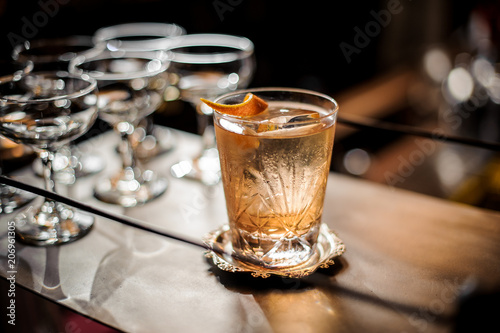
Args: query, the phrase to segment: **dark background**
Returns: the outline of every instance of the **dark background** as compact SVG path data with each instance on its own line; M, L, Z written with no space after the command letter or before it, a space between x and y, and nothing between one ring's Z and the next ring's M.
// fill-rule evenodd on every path
M437 43L447 42L462 31L471 11L478 3L473 1L434 0L326 1L202 0L187 1L149 0L42 0L34 1L0 0L1 55L5 58L9 57L13 44L23 39L34 39L48 37L60 37L73 34L90 35L100 27L129 22L163 22L176 23L184 27L188 33L224 33L248 37L255 43L258 68L251 86L284 86L306 88L333 94L395 67L414 63L428 46ZM355 28L363 29L374 20L372 11L377 13L387 8L390 3L399 6L399 13L392 15L390 22L370 39L368 45L360 49L359 53L353 53L349 64L340 47L341 42L354 46Z
M14 44L23 40L74 35L91 35L101 27L130 22L156 22L177 23L186 29L187 33L222 33L245 36L254 42L258 69L250 86L285 86L316 90L333 96L359 84L404 66L417 66L426 48L440 44L453 45L466 49L466 26L473 10L479 6L492 6L491 16L496 17L497 1L407 0L344 1L220 0L141 0L29 0L0 0L0 58L9 60ZM373 14L387 9L389 3L398 4L399 12L391 16L390 22L377 33L348 61L339 46L344 42L354 47L357 27L362 31L375 20ZM167 120L166 125L194 132L196 128L194 112L178 112ZM58 317L53 313L61 310L46 301L43 306L33 304L32 315L37 317L34 321L38 323ZM111 332L90 321L85 321L89 331ZM26 304L31 304L33 296L19 288L19 298L26 299ZM335 149L348 150L348 144L336 141ZM0 280L1 295L6 295L5 282ZM359 142L355 141L352 146L358 146Z
M274 86L303 88L322 92L337 98L339 94L370 80L409 67L418 70L424 53L431 47L442 46L456 53L470 51L471 45L467 28L475 10L482 9L491 19L490 29L494 32L500 31L498 21L498 0L463 1L441 0L394 0L344 1L222 0L29 0L0 0L0 58L10 59L14 44L27 40L75 35L91 35L99 28L127 22L156 22L175 23L185 28L187 33L223 33L248 37L254 42L257 68L250 87ZM361 131L356 135L343 140L336 140L334 156L338 156L340 162L331 164L334 171L343 171L341 164L343 153L358 147L375 154L382 148L399 139L393 135ZM166 103L165 109L153 114L157 123L197 134L196 114L187 102ZM407 110L398 110L393 118L383 120L419 126L413 114L409 116ZM110 128L99 120L92 130L78 140L83 140ZM356 48L347 58L341 46ZM381 25L376 20L385 14L386 23ZM364 36L360 39L360 30Z
M250 87L276 86L310 89L336 97L341 93L370 80L408 67L417 69L426 50L437 45L456 48L460 51L470 48L467 44L467 27L474 9L485 8L491 17L496 17L497 1L407 0L340 1L226 0L43 0L0 0L0 58L10 59L14 44L27 40L75 35L91 35L99 28L128 22L154 22L175 23L185 28L187 33L222 33L248 37L254 42L257 68ZM362 148L374 154L388 144L398 141L399 137L386 133L362 131L344 140L336 140L334 156L339 160L332 163L332 170L342 172L343 154L353 148ZM177 101L168 103L153 115L156 123L198 134L196 114L189 103ZM110 127L99 119L92 129L77 141L96 135ZM399 110L395 117L387 120L419 126L403 110ZM342 46L357 49L346 57ZM386 23L381 26L375 17L385 17Z
M470 48L467 29L474 9L483 8L496 22L498 1L489 0L473 1L427 0L320 1L246 0L57 0L0 0L0 58L9 59L15 44L27 40L75 35L91 35L99 28L128 22L156 22L175 23L185 28L187 33L222 33L248 37L254 42L257 68L249 87L277 86L309 89L325 93L334 97L360 84L403 68L418 69L423 55L428 49L437 45L456 48L461 52ZM196 114L188 103L177 101L168 103L153 115L156 123L194 133L198 132ZM358 147L374 152L399 138L392 135L362 131L346 140L336 140L335 147L339 161L332 163L332 170L342 172L342 157L347 150ZM80 141L110 128L99 119L94 128L77 140ZM395 119L385 119L395 122L408 118L407 113L400 109ZM377 17L384 17L385 24L377 24ZM346 57L346 47L356 49ZM405 121L414 126L419 124Z

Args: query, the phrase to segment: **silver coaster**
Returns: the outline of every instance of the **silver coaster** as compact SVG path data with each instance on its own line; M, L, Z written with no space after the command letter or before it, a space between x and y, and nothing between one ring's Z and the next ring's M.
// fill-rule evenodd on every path
M345 246L341 239L324 224L322 224L315 252L306 262L295 266L276 269L271 269L244 262L226 254L222 255L213 251L206 251L205 256L211 259L219 269L230 272L245 272L250 273L254 277L268 278L272 275L291 278L299 278L307 276L313 273L319 268L327 268L335 263L333 258L340 256L345 252ZM203 239L204 243L210 247L215 249L219 249L229 254L233 251L229 237L229 225L224 225L206 235Z

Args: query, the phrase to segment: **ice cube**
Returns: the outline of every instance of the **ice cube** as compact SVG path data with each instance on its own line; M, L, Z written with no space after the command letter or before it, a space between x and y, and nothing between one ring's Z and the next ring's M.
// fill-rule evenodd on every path
M289 116L278 116L280 117L275 117L268 120L269 123L276 124L285 124L292 118Z
M290 110L280 109L281 114L279 116L271 118L267 121L262 123L259 127L258 132L264 132L273 131L279 129L281 124L285 126L281 126L282 129L286 129L296 127L293 125L288 125L286 124L294 123L311 120L312 119L318 119L319 121L320 115L318 112L299 109Z
M312 119L316 119L320 118L319 113L311 111L307 113L309 114L304 114L295 116L291 118L287 123L296 122L304 121Z
M297 109L293 110L280 110L282 113L282 115L270 119L269 122L276 124L286 124L288 123L304 121L312 119L316 119L320 118L319 112Z

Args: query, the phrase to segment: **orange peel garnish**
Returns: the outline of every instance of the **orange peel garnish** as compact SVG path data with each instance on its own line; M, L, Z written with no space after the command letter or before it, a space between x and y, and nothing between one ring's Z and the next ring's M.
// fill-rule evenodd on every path
M203 98L200 100L213 109L221 113L241 117L247 117L254 116L261 113L267 109L268 105L265 101L252 93L248 93L245 97L243 102L239 104L219 104Z

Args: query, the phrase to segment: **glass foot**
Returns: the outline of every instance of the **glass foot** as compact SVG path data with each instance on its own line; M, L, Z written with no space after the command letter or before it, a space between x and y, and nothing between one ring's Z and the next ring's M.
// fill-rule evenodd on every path
M192 160L186 160L178 162L171 167L171 172L174 177L179 178L186 178L199 181L206 185L214 185L218 184L221 178L220 165L217 148L212 148L204 151L202 155Z
M59 183L69 185L73 184L76 180L76 179L99 173L105 168L105 162L103 158L97 154L93 154L75 155L63 153L55 153L55 159L53 163L54 167L54 179ZM40 159L35 159L32 166L37 176L42 177L42 164Z
M17 215L14 219L16 230L16 234L21 241L29 245L44 246L69 243L81 238L87 234L92 228L94 221L94 216L68 207L59 203L51 202L44 202L40 208L31 207Z
M165 178L157 177L151 170L144 171L140 177L133 177L138 173L131 170L122 170L117 176L110 179L106 179L99 182L94 189L94 194L96 198L104 202L119 205L125 207L132 207L144 204L158 197L164 193L168 186L168 182Z
M12 213L16 209L22 207L33 200L36 196L36 195L17 189L13 187L4 185L0 185L0 214L7 214Z

